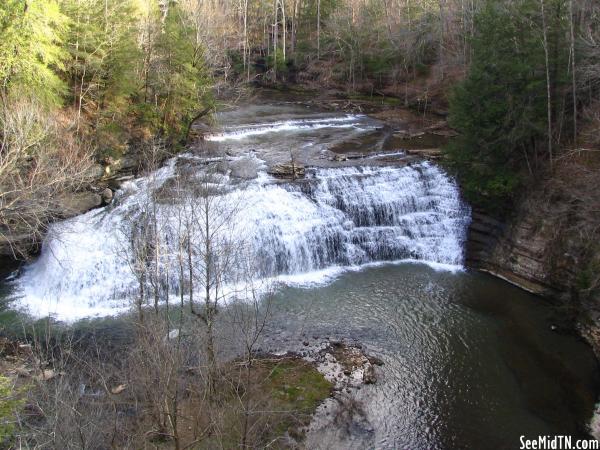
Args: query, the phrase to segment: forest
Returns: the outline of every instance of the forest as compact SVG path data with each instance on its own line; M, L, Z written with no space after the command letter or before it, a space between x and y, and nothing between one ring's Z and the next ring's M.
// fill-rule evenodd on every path
M450 163L461 176L466 194L497 210L507 206L525 181L552 166L554 160L574 151L581 153L597 143L599 64L598 6L594 1L532 0L505 2L455 0L425 1L307 1L241 2L109 0L39 1L8 0L0 12L4 40L0 48L2 144L2 198L0 212L3 229L33 236L57 213L53 201L61 192L76 190L95 176L92 164L138 151L152 139L162 139L173 152L185 142L191 123L209 114L220 97L249 83L287 83L395 98L405 105L424 109L437 103L450 112L451 125L462 134L457 145L448 148Z
M600 2L590 0L2 0L0 12L0 244L10 248L10 260L29 260L38 254L44 235L53 223L68 216L65 205L128 159L135 175L152 173L168 158L183 152L198 137L197 126L210 128L215 113L263 88L386 104L446 120L456 136L443 149L442 167L456 178L469 205L500 220L509 217L527 194L536 191L548 208L577 239L586 263L578 278L580 292L590 293L600 286L599 212L600 150ZM79 408L77 394L64 382L53 391L46 386L37 395L36 423L15 422L11 410L23 408L23 394L0 374L0 446L27 448L140 448L143 442L169 442L176 448L261 448L293 423L304 427L306 417L249 414L250 409L274 409L295 401L297 395L261 401L266 392L287 388L272 360L254 360L258 337L267 319L255 304L234 307L229 325L242 333L242 357L218 373L212 346L219 332L211 330L217 314L217 294L210 294L213 265L207 250L203 260L206 299L196 312L193 299L192 253L191 231L177 242L182 309L190 309L190 317L173 319L174 311L158 312L158 291L143 293L145 284L160 284L140 261L159 257L154 203L144 209L145 229L130 237L134 271L142 292L136 304L140 330L136 336L138 347L120 364L107 363L102 370L140 380L130 404L145 403L148 412L141 420L126 422L135 432L116 424L118 401L101 408L87 403L75 416L64 411ZM199 394L182 399L191 382L189 372L174 381L173 377L204 351L210 359ZM301 364L302 382L317 386L302 399L312 409L327 394L330 385ZM175 354L163 335L171 336L173 320L202 331L203 341L177 342ZM184 209L206 212L206 236L209 210L218 209L209 197L188 195ZM213 417L194 416L193 432L176 420L201 407L220 412ZM201 218L191 214L178 220L201 229ZM76 365L104 382L104 378L79 358ZM141 313L145 297L156 313ZM178 189L190 182L184 176L176 181ZM103 445L92 444L100 428ZM219 223L228 222L227 212L220 211ZM62 409L52 403L61 396L65 398ZM62 420L69 429L57 437ZM553 206L558 203L570 205L565 210ZM72 350L60 348L61 358ZM190 296L184 301L184 284Z

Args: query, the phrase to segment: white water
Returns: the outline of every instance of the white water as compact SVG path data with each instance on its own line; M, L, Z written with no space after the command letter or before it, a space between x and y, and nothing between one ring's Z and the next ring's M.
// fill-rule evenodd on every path
M423 163L405 167L351 167L331 169L315 169L308 173L306 182L292 184L277 183L263 172L256 181L235 185L223 177L228 188L222 203L237 206L236 218L226 227L232 236L244 236L244 241L252 250L261 277L298 285L327 281L344 270L384 261L414 260L427 262L444 269L459 269L463 261L463 244L470 211L462 204L456 184L433 164ZM36 317L51 315L67 321L89 316L100 316L118 313L128 308L137 291L137 281L131 269L131 255L126 238L133 224L140 223L140 210L150 203L150 192L174 174L175 160L152 176L129 183L118 194L115 205L53 225L44 244L42 254L17 281L19 295L18 304ZM176 229L178 205L162 204L158 208L163 256L175 267L177 263ZM177 290L176 275L171 275L169 291L174 294ZM197 230L195 239L200 239L202 230Z
M228 140L241 140L251 136L255 136L270 133L293 132L308 130L316 130L326 128L353 128L358 127L365 115L351 115L349 114L343 117L333 117L314 119L300 119L280 121L265 123L260 123L252 125L247 125L227 127L222 133L214 134L205 137L206 140L211 141L220 142Z

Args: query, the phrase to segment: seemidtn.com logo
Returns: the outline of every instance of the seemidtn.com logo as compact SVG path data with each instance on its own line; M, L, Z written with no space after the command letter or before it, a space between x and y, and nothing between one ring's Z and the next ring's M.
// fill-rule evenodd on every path
M539 436L534 439L528 439L524 436L520 436L520 449L533 450L543 450L547 449L554 450L600 450L600 441L593 439L575 439L571 436L563 435L552 436L548 435L546 436Z

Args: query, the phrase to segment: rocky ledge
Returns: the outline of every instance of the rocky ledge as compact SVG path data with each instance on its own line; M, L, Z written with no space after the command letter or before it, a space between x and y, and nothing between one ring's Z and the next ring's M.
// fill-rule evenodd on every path
M100 184L86 190L64 194L51 200L47 220L50 221L71 218L87 212L95 208L109 204L112 200L113 196L113 191L107 187ZM19 260L24 257L37 253L39 250L42 236L23 231L15 230L7 230L0 226L0 259Z

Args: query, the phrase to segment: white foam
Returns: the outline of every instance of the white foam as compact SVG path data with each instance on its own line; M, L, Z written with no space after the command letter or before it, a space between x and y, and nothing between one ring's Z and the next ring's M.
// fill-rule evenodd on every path
M462 203L456 183L430 162L410 167L352 167L315 170L307 174L308 180L302 184L279 184L262 171L256 180L241 184L228 184L221 200L222 205L245 205L226 227L231 236L244 236L244 247L251 248L263 284L281 283L294 286L315 286L330 282L344 272L381 264L415 262L425 263L437 270L461 270L463 260L463 243L470 212ZM83 317L117 314L126 310L137 296L138 283L132 271L127 237L140 218L140 211L149 204L151 192L173 175L174 159L150 177L130 182L117 194L114 205L53 225L44 243L41 257L28 267L16 282L18 298L17 304L36 317L51 315L70 322ZM163 258L173 267L177 267L176 220L179 204L158 204ZM238 276L233 269L226 277L223 299L242 292ZM175 295L177 277L171 276L169 290ZM195 241L200 239L200 230L196 230ZM228 183L225 175L221 181Z
M249 137L271 133L290 132L306 130L313 130L327 128L353 128L366 116L360 115L347 115L343 117L334 117L318 119L303 119L264 123L249 126L245 125L241 127L232 127L226 128L224 132L212 134L205 136L205 140L219 142L230 140L240 140Z

